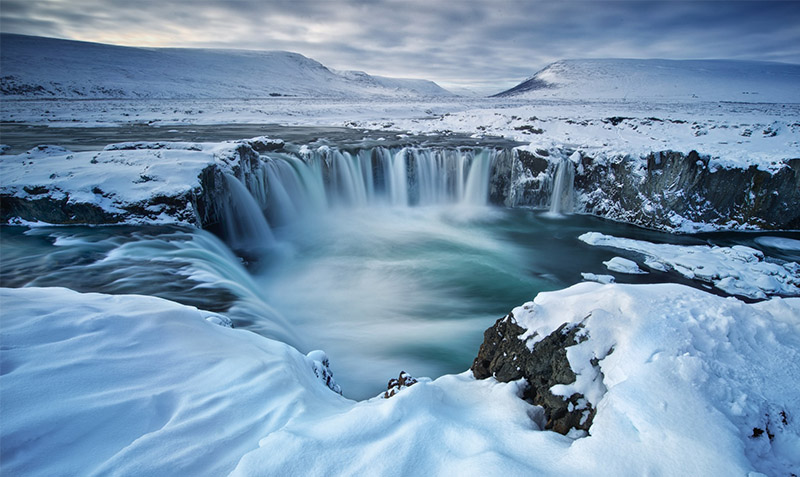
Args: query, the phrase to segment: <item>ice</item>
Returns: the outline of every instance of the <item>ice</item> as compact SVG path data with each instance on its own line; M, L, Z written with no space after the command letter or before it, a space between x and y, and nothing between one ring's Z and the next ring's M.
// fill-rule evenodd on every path
M644 262L647 267L660 271L673 270L688 278L700 280L712 284L719 289L728 293L758 299L763 299L771 295L795 296L800 295L800 276L796 262L789 262L781 264L766 261L762 252L745 246L722 247L705 245L685 246L669 244L657 244L644 241L610 236L595 232L587 232L578 238L589 245L600 246L629 251L644 255Z
M585 281L591 281L600 283L605 284L614 283L615 279L612 275L594 274L595 273L582 272L581 275Z
M602 263L611 271L628 274L644 274L648 273L639 268L636 262L618 256Z
M762 236L756 238L755 242L760 245L776 249L788 251L800 251L800 240L793 239L782 237Z

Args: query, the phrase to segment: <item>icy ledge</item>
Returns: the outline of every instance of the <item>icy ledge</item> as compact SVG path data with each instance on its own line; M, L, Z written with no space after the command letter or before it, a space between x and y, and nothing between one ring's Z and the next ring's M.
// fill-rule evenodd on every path
M606 235L596 232L588 232L581 235L578 239L590 245L606 247L633 252L644 257L644 265L650 269L663 272L673 270L687 278L699 280L710 284L726 293L754 299L765 299L769 296L800 296L800 265L795 262L775 263L767 260L761 251L745 246L724 247L703 245L685 246L670 244L657 244L644 241ZM797 240L764 237L766 243L778 244L788 247ZM621 259L631 263L638 270L637 264L629 260Z
M525 332L505 339L522 339L532 349L564 324L581 324L582 342L566 348L566 357L577 378L574 383L551 389L557 395L581 392L597 411L586 438L539 430L536 417L543 411L519 398L526 388L522 381L475 380L470 372L421 381L386 399L350 402L327 388L315 374L322 355L305 356L289 346L248 332L216 325L213 314L150 297L80 294L64 289L2 289L3 316L0 383L3 393L1 444L3 473L31 475L339 475L343 474L396 475L746 475L753 471L786 476L800 465L800 395L800 299L775 299L751 305L678 285L605 285L583 283L564 290L539 294L534 301L513 309L514 320Z

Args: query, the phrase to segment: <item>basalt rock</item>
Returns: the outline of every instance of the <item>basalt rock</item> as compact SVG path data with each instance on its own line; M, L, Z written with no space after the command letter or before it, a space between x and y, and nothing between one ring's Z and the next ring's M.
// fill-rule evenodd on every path
M589 338L582 332L584 326L565 323L556 330L536 343L531 351L528 347L527 341L519 338L526 330L519 326L511 313L499 320L484 333L484 341L471 368L476 379L494 378L501 382L508 382L525 378L527 385L522 397L532 403L543 407L545 414L544 428L566 435L572 429L589 431L595 412L594 407L579 393L573 394L566 399L551 393L549 389L558 384L571 384L577 379L567 359L566 349Z
M716 225L723 228L800 229L800 209L796 208L800 200L800 159L789 160L776 170L766 171L753 166L746 168L727 168L715 166L710 158L693 151L687 154L671 151L654 152L642 159L622 157L611 160L596 161L589 157L582 157L575 178L575 189L581 202L579 207L581 211L647 227L661 229L674 229L683 220Z
M574 164L574 180L575 212L585 213L655 229L670 230L680 229L685 222L710 224L723 229L752 228L771 230L799 229L800 223L800 159L789 159L766 170L755 167L724 167L697 152L657 151L643 157L623 155L608 157L592 157L584 154ZM549 207L559 157L569 157L574 151L565 148L548 157L517 149L511 173L511 184L504 202L506 206Z

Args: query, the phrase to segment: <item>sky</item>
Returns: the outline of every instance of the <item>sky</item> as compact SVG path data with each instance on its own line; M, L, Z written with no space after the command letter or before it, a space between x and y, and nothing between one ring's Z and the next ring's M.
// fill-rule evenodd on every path
M763 60L800 63L800 1L634 1L432 0L55 0L0 0L0 31L130 46L227 48L294 51L314 59L331 68L360 70L377 75L429 79L460 93L464 87L482 95L497 92L515 85L555 60L582 58L638 58Z

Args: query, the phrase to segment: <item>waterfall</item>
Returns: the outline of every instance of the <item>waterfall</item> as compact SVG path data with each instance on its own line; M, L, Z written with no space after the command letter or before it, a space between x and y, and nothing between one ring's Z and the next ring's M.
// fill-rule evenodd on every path
M233 249L248 252L255 252L267 249L273 244L274 240L270 227L257 201L248 189L238 179L225 173L224 182L229 196L227 200L223 199L223 220L225 239Z
M258 192L253 195L267 198L261 205L268 213L270 223L277 225L312 211L320 212L332 208L345 208L384 205L397 206L421 206L447 204L485 205L488 201L490 168L499 151L480 149L434 149L407 147L394 150L380 147L356 152L341 151L330 147L323 147L313 151L305 151L301 159L288 154L269 154L263 157L268 193Z
M460 198L460 202L471 205L484 205L488 203L490 169L495 155L490 156L486 151L481 151L478 155L474 156L471 162L463 194Z
M224 236L233 249L243 251L270 247L274 240L271 228L287 224L297 218L325 212L331 209L353 208L369 206L389 206L398 207L458 204L480 206L488 204L491 167L500 151L492 149L470 148L455 149L406 147L393 149L380 147L353 151L347 151L329 147L321 147L315 150L302 149L300 153L270 152L260 156L260 163L243 173L241 180L226 174L224 180L229 200L221 198L219 207Z
M574 169L570 158L564 157L558 164L555 172L549 212L553 215L559 215L571 212L573 207L573 197Z

